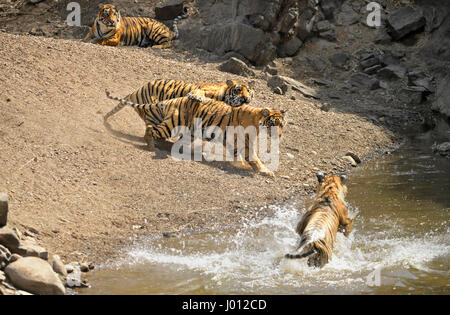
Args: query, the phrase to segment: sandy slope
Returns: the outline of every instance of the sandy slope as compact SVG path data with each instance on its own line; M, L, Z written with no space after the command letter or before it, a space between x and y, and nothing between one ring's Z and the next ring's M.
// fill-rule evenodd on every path
M217 65L186 57L171 50L102 47L78 42L28 36L18 36L0 33L0 87L0 191L6 191L10 197L10 224L22 230L31 227L39 231L38 242L67 259L83 259L101 261L116 254L117 250L140 236L152 233L173 232L236 223L243 217L253 216L261 206L275 203L313 191L316 170L330 171L348 167L341 157L350 150L362 157L393 145L393 134L356 115L331 111L321 111L319 102L296 95L296 100L273 94L263 80L258 79L254 105L288 109L291 124L286 127L281 146L281 165L274 179L265 177L221 163L177 162L163 152L150 152L145 149L143 138L144 125L133 111L128 107L110 120L114 133L103 126L103 115L115 105L104 93L105 87L123 97L148 81L158 78L170 78L194 81L221 81L238 77L215 70Z

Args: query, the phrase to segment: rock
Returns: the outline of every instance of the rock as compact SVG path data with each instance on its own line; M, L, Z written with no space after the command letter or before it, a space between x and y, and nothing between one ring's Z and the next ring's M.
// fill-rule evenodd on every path
M382 68L382 65L378 64L373 66L372 66L364 69L363 72L370 75L375 74Z
M18 260L19 259L23 258L22 257L21 255L17 254L13 253L15 254L12 254L10 258L9 263L11 263Z
M333 66L334 66L341 69L345 69L350 58L349 54L345 52L340 52L332 54L329 58L329 60Z
M292 38L280 45L278 49L278 53L279 57L288 57L296 55L303 43L298 37L292 37Z
M381 27L377 29L377 33L375 39L374 38L374 43L377 44L386 45L391 43L392 42L392 38L391 37L387 31L385 27Z
M337 40L336 28L335 30L334 28L327 31L323 32L319 34L320 37L325 39L326 40L333 42Z
M405 77L407 71L405 67L401 65L396 65L392 64L379 70L377 73L377 77L380 79L389 80L397 79L401 79Z
M0 193L0 228L6 225L7 224L8 206L8 195L4 193Z
M11 251L19 247L20 243L20 241L18 237L14 231L10 228L6 226L5 226L1 228L0 229L0 244L4 246L10 250Z
M231 22L214 28L210 31L205 33L203 40L203 48L218 55L222 55L229 51L234 51L240 54L257 66L265 65L274 59L277 55L276 47L270 42L269 37L265 34L263 30L254 27L250 25L239 22Z
M235 74L247 77L251 77L255 76L255 73L250 69L248 67L244 62L236 58L232 57L220 65L218 68L221 71Z
M322 59L317 57L318 58L310 57L306 57L305 59L315 71L322 71L326 69L327 68L327 64Z
M450 47L450 14L450 6L447 1L447 9L442 1L442 7L439 7L439 9L446 17L440 26L431 35L430 39L425 43L424 47L420 53L422 58L425 60L435 59L437 61L443 61L450 62L450 49L447 48Z
M435 143L432 147L432 151L441 155L442 156L450 157L450 142L446 142L439 144L439 145Z
M86 263L82 263L81 262L80 267L81 272L87 272L91 269L89 269L89 265Z
M433 85L433 77L429 76L428 76L422 71L412 71L407 74L408 80L408 85L413 86L422 87L428 92L434 92L435 90L434 86Z
M342 3L342 0L324 0L320 1L320 6L324 15L326 19L331 20L333 20L335 16L338 12L341 7Z
M347 152L345 155L345 156L349 156L352 157L353 160L358 164L362 163L361 162L361 159L355 154L351 152Z
M282 92L284 91L280 88L282 87L277 86L279 87L275 87L273 90L273 93L280 95L282 95L286 92Z
M347 160L351 165L351 166L356 167L357 165L356 161L350 156L343 156L343 159Z
M379 60L378 56L374 56L363 60L360 63L361 67L364 69L371 67L375 65L379 65L380 64L380 60Z
M10 252L7 248L2 245L0 245L0 270L4 269L9 262L11 257L11 253Z
M164 2L165 3L159 2L155 7L155 15L157 19L162 20L170 20L174 19L178 16L182 15L187 12L183 4L184 0L168 0Z
M420 104L423 100L423 92L424 92L423 88L411 87L407 87L409 88L404 88L399 91L398 95L398 99L403 102L409 105L415 105Z
M450 117L450 74L447 74L437 80L437 85L435 97L435 100L432 105L432 109L441 113L447 116L448 117Z
M34 294L45 295L61 295L65 294L65 288L61 281L46 261L36 257L24 257L8 265L5 269L6 274L14 286L18 288Z
M362 88L371 90L378 89L379 87L379 80L368 75L360 72L355 74L351 76L349 81L351 85L356 87L358 88Z
M1 284L4 280L5 282L6 276L4 272L0 270L0 282Z
M357 23L360 19L360 15L354 11L352 7L346 3L344 3L341 8L341 12L338 13L335 18L336 22L337 25L346 26L351 25Z
M399 9L388 15L387 20L388 33L390 34L393 39L398 40L413 32L414 32L424 27L426 22L425 18L421 12L409 6Z
M52 255L51 263L52 267L53 270L58 274L64 277L68 276L67 275L67 271L65 266L58 255Z
M16 248L12 249L12 252L20 255L24 257L38 257L44 260L48 260L48 251L44 248L32 243L29 241L22 241L20 245Z
M295 156L294 155L290 153L286 153L286 155L290 160L291 158L291 160L295 158Z
M387 51L382 54L378 56L378 58L380 62L383 66L395 65L399 65L401 62L399 56L395 55L392 53L388 51Z
M66 278L66 286L70 288L77 287L87 287L90 286L86 284L81 278L81 269L80 264L76 262L72 262L66 266L68 274ZM69 265L71 270L70 272L68 267Z
M271 77L268 81L268 86L275 90L278 86L285 95L290 89L292 89L301 93L306 97L319 98L315 90L309 87L294 79L278 75L276 75Z
M320 32L324 32L329 30L333 28L332 24L328 21L326 20L322 20L324 21L319 21L317 24L317 30L320 34Z

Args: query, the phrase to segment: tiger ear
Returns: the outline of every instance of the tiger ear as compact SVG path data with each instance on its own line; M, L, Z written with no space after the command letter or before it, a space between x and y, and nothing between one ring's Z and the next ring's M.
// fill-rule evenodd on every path
M233 81L231 80L227 80L226 83L228 86L228 87L232 87L233 85Z
M319 183L320 184L322 183L325 177L325 176L322 172L318 172L316 175Z
M270 113L270 110L268 108L264 108L262 112L263 117L268 117Z
M347 176L345 174L341 174L339 177L341 181L342 184L345 184L347 180Z

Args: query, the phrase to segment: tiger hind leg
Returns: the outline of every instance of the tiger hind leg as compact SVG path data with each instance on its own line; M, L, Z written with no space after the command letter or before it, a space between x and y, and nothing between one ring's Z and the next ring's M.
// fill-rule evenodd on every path
M147 144L147 148L151 151L155 151L156 150L155 141L153 135L153 127L149 125L148 125L146 129L145 135L144 138Z

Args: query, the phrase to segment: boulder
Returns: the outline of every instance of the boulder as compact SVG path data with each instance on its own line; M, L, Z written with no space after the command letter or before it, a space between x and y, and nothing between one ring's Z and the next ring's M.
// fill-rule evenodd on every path
M379 88L379 80L367 74L363 73L360 72L355 74L350 77L349 83L353 86L358 88L362 88L370 90L374 90Z
M5 272L13 285L18 288L34 294L43 295L61 295L65 294L65 288L61 281L47 262L37 257L24 257L10 264L5 268Z
M298 37L292 37L292 38L288 40L279 46L278 51L279 58L280 57L290 57L296 55L303 43Z
M242 61L236 58L232 57L226 61L217 68L221 71L235 74L240 75L246 77L251 77L255 76L255 73Z
M344 52L333 53L329 58L329 60L333 66L334 66L341 69L345 69L349 60L350 60L350 56L348 53Z
M437 80L437 85L435 97L435 100L432 106L432 109L441 113L447 116L448 117L450 117L450 74L447 74Z
M433 77L427 75L422 71L412 71L407 74L408 78L408 85L413 86L423 87L427 92L434 92L435 90L434 86L433 85Z
M423 100L423 94L424 90L421 88L413 87L409 87L407 88L403 88L399 91L398 96L399 100L409 105L415 105L420 104Z
M7 224L8 206L8 195L4 193L0 193L0 228L6 225Z
M48 251L44 248L32 243L29 241L22 241L20 245L16 248L12 249L12 252L20 255L24 257L38 257L45 260L48 260Z
M393 39L398 40L414 32L419 30L425 26L426 21L424 15L420 11L408 6L399 9L388 15L387 20L387 25L389 33Z
M287 94L285 93L292 89L301 93L306 97L319 98L315 90L309 87L298 81L291 78L277 75L271 77L268 81L268 86L274 90L279 87L283 94Z
M338 13L335 18L336 22L337 25L346 26L354 24L359 22L360 18L360 15L354 11L352 7L348 4L347 3L343 4L341 8L341 12Z
M219 55L223 55L227 52L232 51L239 53L255 65L264 65L273 60L277 55L276 48L270 41L268 37L263 30L254 27L237 21L235 21L216 27L209 31L204 33L206 35L203 39L203 48Z
M333 20L335 16L338 13L343 1L341 0L323 0L321 1L320 2L320 6L325 17L325 18L329 20Z
M10 250L11 251L19 247L20 243L20 241L16 233L10 228L6 226L0 228L0 244L4 246Z
M157 19L162 20L170 20L174 19L178 16L185 14L187 12L185 8L184 7L183 0L168 0L163 3L164 2L159 2L155 7L155 15Z
M51 260L51 264L54 271L58 274L64 277L68 276L67 275L67 271L65 266L61 260L62 259L58 256L60 255L52 255Z
M402 65L396 65L392 64L379 70L377 73L377 77L381 79L387 80L400 79L404 78L406 75L407 69Z

